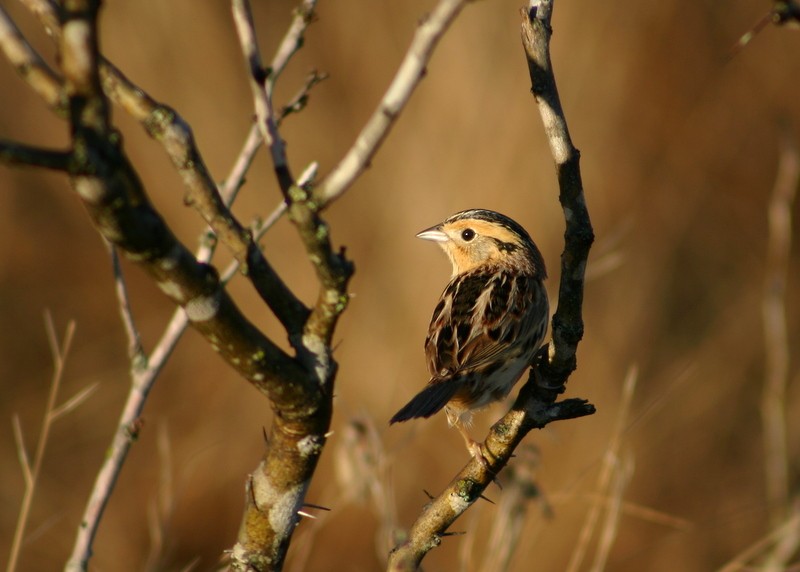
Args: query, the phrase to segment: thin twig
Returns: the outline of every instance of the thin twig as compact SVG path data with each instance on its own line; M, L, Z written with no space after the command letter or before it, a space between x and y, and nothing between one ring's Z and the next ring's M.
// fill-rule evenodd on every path
M263 140L257 125L253 124L249 132L231 171L225 181L220 187L220 194L224 203L228 208L232 205L236 198L238 192L242 187L247 173Z
M294 183L289 167L284 143L277 128L271 96L271 90L266 89L266 81L270 72L264 68L257 42L251 7L249 0L233 0L232 5L233 16L243 53L248 64L251 89L253 93L257 122L263 139L270 152L274 169L282 192L287 196Z
M610 500L604 523L599 537L594 560L589 572L604 572L613 543L616 539L619 525L619 521L622 513L621 508L623 504L623 493L630 481L633 471L633 459L629 456L624 456L614 460L614 474L609 489Z
M99 382L95 382L78 391L75 395L56 408L51 413L52 422L76 409L91 397L91 396L100 386Z
M600 517L603 500L608 497L608 492L615 470L618 466L619 452L626 427L637 380L637 369L632 366L626 376L623 386L622 396L612 435L605 453L603 463L598 475L595 493L595 500L587 514L568 565L565 572L576 572L580 569ZM612 512L612 507L607 507L608 512Z
M797 534L798 529L800 529L800 511L795 510L785 521L738 554L723 566L719 568L717 572L737 572L743 570L749 570L748 563L764 552L770 547L774 546L789 533Z
M40 56L30 45L22 35L1 4L0 7L0 48L22 78L50 107L56 109L61 113L66 113L66 101L63 92L61 79L53 72Z
M517 449L514 464L510 466L498 477L502 483L502 493L484 554L484 560L480 569L483 572L504 572L510 570L513 555L521 540L530 545L533 541L530 534L521 535L532 503L539 504L541 516L551 516L552 510L537 481L536 474L539 463L539 453L535 447L523 445ZM463 560L467 563L473 559L468 557ZM470 535L473 539L477 535Z
M282 106L277 114L276 123L279 127L283 120L291 114L297 113L303 110L307 104L312 89L318 84L328 78L328 74L319 72L313 69L306 77L304 84L292 98L287 103Z
M66 171L70 168L71 153L66 151L50 150L9 141L4 140L0 140L0 163L4 163L10 165L15 165L37 167L50 169L58 171Z
M45 31L51 38L56 39L60 34L60 25L55 0L20 0L20 3L26 6L39 20Z
M266 85L268 96L272 98L272 91L277 80L293 56L303 45L305 33L308 27L316 18L315 9L316 11L317 0L302 0L301 5L295 9L295 15L270 64Z
M53 357L54 371L51 379L50 388L38 440L31 464L24 442L22 429L18 417L14 415L14 436L23 473L25 486L7 566L7 572L14 572L18 564L25 533L45 451L48 442L53 421L58 417L56 403L65 368L66 360L70 350L75 330L75 322L69 321L62 342L59 342L50 312L45 312L45 325L50 349Z
M342 196L371 162L416 88L424 77L434 51L439 41L468 2L467 0L440 0L436 6L420 23L409 48L392 82L375 110L357 137L354 143L334 169L328 174L314 193L315 200L326 207Z
M107 242L111 259L118 304L123 325L128 341L128 357L134 366L139 363L139 367L143 367L145 357L140 335L135 325L126 283L122 271L118 254L116 248Z
M800 154L796 141L787 130L782 141L777 175L768 209L769 236L766 259L767 263L762 302L762 308L766 362L764 387L762 392L761 411L765 457L764 461L767 501L772 527L785 520L789 506L789 458L787 442L786 397L790 363L790 344L787 331L787 313L786 298L792 236L792 207L800 180ZM773 562L768 570L781 569L785 562Z
M746 31L730 49L728 58L731 59L739 53L756 36L770 23L772 23L777 26L790 26L797 27L800 23L800 2L797 0L773 0L773 7L756 22L750 29Z

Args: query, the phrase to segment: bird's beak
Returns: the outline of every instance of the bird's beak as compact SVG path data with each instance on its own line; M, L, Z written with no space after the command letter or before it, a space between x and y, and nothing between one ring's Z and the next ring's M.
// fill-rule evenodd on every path
M415 236L424 240L428 240L441 243L449 241L448 235L441 230L441 224L422 231Z

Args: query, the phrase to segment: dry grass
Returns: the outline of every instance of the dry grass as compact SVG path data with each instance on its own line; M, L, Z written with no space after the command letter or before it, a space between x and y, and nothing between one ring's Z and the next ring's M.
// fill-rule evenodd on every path
M497 489L455 528L467 534L449 538L425 560L427 570L564 570L579 549L585 554L576 570L686 571L765 569L777 553L787 569L798 567L796 490L799 438L800 249L794 232L787 259L784 310L788 354L784 397L789 503L777 508L768 501L760 404L767 365L761 311L768 239L767 210L777 170L782 119L796 134L800 121L798 33L769 26L728 62L729 47L762 12L750 2L667 0L655 3L558 3L552 57L575 143L582 151L584 183L598 238L586 298L586 333L569 393L593 400L599 414L530 435L536 459L519 458L503 491ZM343 320L336 356L340 363L333 434L307 501L332 510L306 509L318 519L301 522L287 570L380 570L388 547L426 503L466 461L460 439L441 418L389 429L388 416L426 380L421 345L431 308L448 275L447 262L413 238L415 232L461 208L484 207L506 212L530 229L549 262L553 295L563 230L550 156L531 97L518 36L518 2L494 1L471 4L434 58L422 87L365 177L328 214L334 241L346 245L357 266L353 301ZM96 382L95 394L53 426L39 472L17 570L50 570L62 566L70 551L78 520L128 390L127 341L118 317L108 254L61 176L0 167L0 381L4 398L0 401L0 486L8 507L19 507L25 490L10 420L16 413L27 433L40 422L51 364L38 316L51 306L57 330L71 317L79 324L60 392L69 396ZM161 376L144 411L144 428L123 471L96 541L96 569L165 570L213 570L238 529L246 473L254 468L271 411L265 400L239 379L194 335L188 333ZM189 119L214 176L223 179L249 131L253 105L226 3L142 0L105 3L105 52L125 72ZM343 0L323 4L298 60L285 71L276 100L290 100L312 67L329 73L301 114L287 118L283 130L295 171L317 159L323 174L334 165L375 106L428 3ZM182 186L160 149L122 111L115 112L125 144L155 202L183 240L193 245L204 226L181 202ZM53 120L6 64L0 61L0 136L56 147L66 142L63 123ZM289 284L310 301L316 288L299 243L286 221L279 221L263 240L265 251ZM124 265L142 344L151 350L171 314L161 295L137 269ZM264 155L259 154L235 211L244 220L267 212L279 196ZM274 48L291 16L283 2L258 3L256 17L265 54ZM254 321L271 333L279 331L243 281L233 280L231 290ZM48 42L17 2L7 2L22 27L49 57ZM0 512L0 554L9 555L18 512ZM626 406L621 382L632 363L638 364L637 390ZM502 413L499 406L478 416L476 434ZM580 532L591 512L598 514L585 546Z

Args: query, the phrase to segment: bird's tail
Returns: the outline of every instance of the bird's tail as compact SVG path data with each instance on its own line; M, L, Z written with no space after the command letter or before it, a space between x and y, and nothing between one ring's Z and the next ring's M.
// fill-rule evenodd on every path
M406 421L415 418L427 418L433 415L442 409L453 397L461 384L461 380L457 378L451 378L444 381L435 381L430 384L413 398L390 419L390 424Z

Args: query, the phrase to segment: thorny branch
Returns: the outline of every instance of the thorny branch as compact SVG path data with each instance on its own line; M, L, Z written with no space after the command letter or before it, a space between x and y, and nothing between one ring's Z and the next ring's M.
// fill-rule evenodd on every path
M389 571L415 571L427 552L439 545L451 524L478 499L493 479L508 462L517 446L531 429L543 427L554 421L570 419L594 414L594 406L582 399L571 399L555 402L569 376L576 369L576 350L583 333L582 310L584 274L593 234L583 192L579 167L579 152L572 144L558 94L549 55L549 42L552 32L550 25L553 0L532 1L530 10L523 10L522 37L532 84L532 91L538 106L555 161L560 191L559 199L565 214L566 226L558 306L553 321L553 338L547 353L533 367L528 381L522 388L510 411L493 426L481 449L488 468L473 458L437 498L432 499L410 530L408 540L393 551L390 557Z

